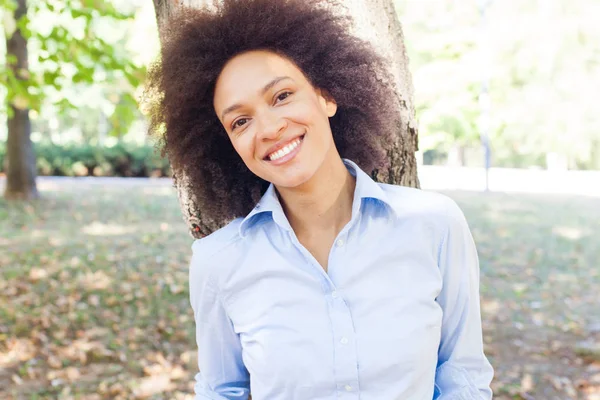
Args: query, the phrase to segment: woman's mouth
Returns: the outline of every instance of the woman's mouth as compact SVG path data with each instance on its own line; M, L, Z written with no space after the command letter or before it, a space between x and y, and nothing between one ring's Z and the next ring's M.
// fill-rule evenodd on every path
M265 159L266 160L275 165L280 165L289 161L294 158L299 151L303 141L305 134L292 141L282 148L269 154Z

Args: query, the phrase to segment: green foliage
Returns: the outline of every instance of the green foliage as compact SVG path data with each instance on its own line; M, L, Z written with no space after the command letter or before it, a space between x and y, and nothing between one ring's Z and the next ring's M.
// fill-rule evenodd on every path
M104 32L98 27L130 21L135 14L117 10L110 0L28 0L28 14L17 21L13 18L14 24L28 40L29 59L32 60L29 71L19 71L15 74L11 67L17 60L11 55L7 56L6 65L0 65L0 84L6 88L6 101L22 108L27 108L39 112L41 108L50 105L54 106L58 114L65 114L77 108L66 94L64 90L101 83L113 88L115 109L111 119L113 130L126 131L137 116L137 103L133 94L144 78L146 67L135 64L121 41L110 41L103 37ZM0 14L11 16L17 4L13 0L0 0ZM4 33L9 37L15 32L8 30Z
M480 120L480 94L482 81L488 80L490 97L489 130L494 166L546 166L548 155L561 159L571 168L590 169L599 167L600 157L594 143L600 138L600 117L595 99L600 91L600 26L597 22L597 0L562 0L550 1L522 0L511 2L496 0L489 2L483 19L476 1L458 2L454 1L418 2L396 0L398 14L403 26L415 89L415 102L420 129L420 148L425 151L435 149L441 153L454 146L480 147L480 134L484 121Z
M119 99L114 111L109 120L111 127L109 134L112 136L118 136L122 132L126 132L128 127L135 121L138 115L137 110L137 102L133 96L129 93L124 93Z
M17 7L17 1L15 0L0 0L0 8L1 8L10 12L13 12Z
M88 145L76 145L60 146L49 143L40 143L35 145L36 161L38 175L45 176L117 176L126 177L171 176L170 166L167 159L161 157L154 147L149 145L141 146L119 142L115 146L107 147ZM6 151L6 147L0 144L0 172L5 172L3 165Z

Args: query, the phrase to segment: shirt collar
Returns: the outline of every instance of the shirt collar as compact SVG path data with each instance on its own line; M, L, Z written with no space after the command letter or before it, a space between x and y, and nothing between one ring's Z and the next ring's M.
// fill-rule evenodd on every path
M245 237L247 230L251 228L257 221L261 219L260 216L271 213L273 220L281 227L287 230L292 229L285 215L273 184L271 183L261 199L250 213L244 218L239 226L239 233L241 237ZM347 169L356 179L356 184L353 202L352 219L354 219L360 208L363 199L374 199L387 205L390 210L394 210L386 194L379 184L374 181L351 160L346 159L342 159Z

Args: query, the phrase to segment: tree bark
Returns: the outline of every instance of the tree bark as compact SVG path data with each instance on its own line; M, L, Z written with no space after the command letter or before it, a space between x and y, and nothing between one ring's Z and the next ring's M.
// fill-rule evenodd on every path
M380 171L377 177L377 181L412 187L419 187L415 153L418 149L418 131L415 115L412 77L409 70L409 62L404 41L403 30L394 7L393 0L344 0L344 4L347 8L355 24L355 34L373 45L389 60L400 107L400 125L397 132L396 141L389 153L390 159L390 169L386 171Z
M29 116L29 109L19 107L15 104L8 104L13 114L8 118L7 159L7 177L4 198L14 200L27 200L39 197L36 185L36 165L33 145L30 138L31 128ZM28 70L27 49L27 41L18 28L11 37L7 39L7 55L16 57L16 63L7 63L17 79L23 79ZM15 12L14 16L17 21L27 13L27 7L26 0L18 0L18 6Z
M344 0L347 11L354 20L354 34L361 38L370 42L389 60L394 82L390 82L395 88L400 107L400 119L395 142L389 151L390 169L380 170L374 178L378 181L412 187L419 187L415 153L418 149L418 133L413 100L413 87L401 24L397 16L392 0ZM214 230L223 225L225 221L219 222L218 216L199 216L201 210L197 210L192 195L183 190L185 177L176 177L175 184L184 216L188 223L192 236L201 237L193 228L197 226L208 227ZM217 0L153 0L159 27L168 22L170 16L178 6L204 7L213 5Z

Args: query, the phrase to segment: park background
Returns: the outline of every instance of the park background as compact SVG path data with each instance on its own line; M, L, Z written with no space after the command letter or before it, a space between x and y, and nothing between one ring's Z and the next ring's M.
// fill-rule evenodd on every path
M32 202L0 201L0 399L190 398L195 367L194 319L188 302L187 273L192 239L183 220L167 162L156 153L147 135L143 98L145 71L160 49L153 3L149 0L30 0L28 18L31 37L28 46L33 87L21 92L10 86L4 37L0 41L0 98L29 105L40 199ZM598 102L600 87L600 3L594 0L517 0L507 1L395 0L410 60L419 130L419 175L423 189L440 191L454 198L465 212L478 246L481 262L481 303L486 351L497 372L492 388L499 399L600 399L600 391L600 113ZM0 176L5 169L7 107L0 104ZM4 36L16 26L10 12L13 0L0 0Z

